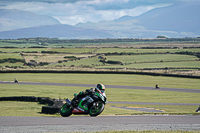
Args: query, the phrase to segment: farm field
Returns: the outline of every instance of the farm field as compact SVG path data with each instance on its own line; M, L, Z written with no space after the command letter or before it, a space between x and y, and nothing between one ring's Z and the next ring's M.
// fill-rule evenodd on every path
M200 49L196 48L185 49L173 48L174 49L162 48L161 50L161 47L156 49L155 48L151 48L147 49L143 48L137 49L139 48L122 48L118 47L120 48L104 48L98 49L96 53L116 53L114 52L120 53L124 53L122 52L127 53L163 53L170 52L168 53L181 52L186 52L184 51L193 52L200 52Z
M10 40L9 45L5 48L3 44L8 43L7 39L4 43L1 39L0 48L0 70L33 70L39 70L43 69L48 70L75 70L89 69L98 71L102 69L122 71L136 71L143 72L160 73L164 73L184 75L193 75L197 76L200 75L199 69L200 55L200 45L199 41L195 42L180 41L174 42L162 42L164 43L154 41L144 42L137 42L128 40L128 42L122 42L121 44L118 42L99 43L91 43L92 40L86 40L90 42L80 45L76 45L82 42L76 43L78 42L71 43L67 42L64 46L71 46L69 47L50 47L54 44L50 44L47 40L42 43L48 43L48 45L40 46L20 47L19 45L26 43L27 45L33 43L35 39L27 41L17 40ZM21 59L19 61L12 61L17 59Z
M191 89L199 89L200 84L199 79L156 76L149 76L130 74L82 74L74 73L70 74L39 73L27 73L30 71L34 72L46 70L55 72L70 71L109 71L128 72L155 73L161 73L180 75L200 76L200 39L189 40L185 39L175 40L137 40L131 39L101 40L64 40L41 38L31 39L7 40L0 40L0 71L4 72L12 70L26 71L26 73L0 73L0 81L13 81L15 77L21 82L35 82L58 83L92 84L102 83L106 85L118 85L154 87L157 82L161 87ZM111 88L107 88L106 93L109 98L108 101L114 102L118 101L129 102L142 102L165 103L198 103L198 95L194 93L174 92L165 92L153 90L130 90ZM89 88L77 87L72 87L32 85L4 85L0 85L1 97L10 96L36 96L65 99L66 98L72 98L73 94ZM104 112L103 115L129 114L145 114L144 112L132 111L123 109L115 108L112 106L120 107L124 106L129 107L146 107L164 110L169 114L193 114L197 106L160 105L130 104L122 104L108 103ZM31 115L36 116L44 115L39 113L42 105L31 103L13 102L0 102L0 107L8 114L0 113L1 116L7 115L8 116L22 115L29 116L32 109L36 112ZM13 107L18 111L24 113L13 113L13 111L8 108Z
M22 59L21 55L17 53L0 53L0 59L13 58L18 59Z

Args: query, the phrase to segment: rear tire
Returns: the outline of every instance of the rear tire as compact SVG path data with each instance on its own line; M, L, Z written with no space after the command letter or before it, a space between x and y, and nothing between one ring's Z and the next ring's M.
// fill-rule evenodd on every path
M66 103L62 106L62 107L60 111L61 116L63 117L67 117L71 115L72 113L73 108L69 105Z
M102 101L96 101L92 103L94 104L89 108L89 115L93 117L97 116L103 112L105 105Z

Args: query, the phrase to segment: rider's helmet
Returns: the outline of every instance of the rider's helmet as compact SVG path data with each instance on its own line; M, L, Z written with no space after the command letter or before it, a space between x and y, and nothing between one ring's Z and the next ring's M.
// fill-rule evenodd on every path
M97 89L105 91L105 86L102 84L97 84L96 88L99 88Z

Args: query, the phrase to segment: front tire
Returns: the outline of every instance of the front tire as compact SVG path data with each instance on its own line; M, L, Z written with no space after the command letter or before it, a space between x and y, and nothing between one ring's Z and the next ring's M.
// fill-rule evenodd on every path
M73 108L68 104L66 102L62 107L60 111L61 116L63 117L67 117L71 115L72 113Z
M97 116L103 112L105 105L102 101L95 101L97 102L93 102L93 105L90 107L89 111L89 115L93 117Z

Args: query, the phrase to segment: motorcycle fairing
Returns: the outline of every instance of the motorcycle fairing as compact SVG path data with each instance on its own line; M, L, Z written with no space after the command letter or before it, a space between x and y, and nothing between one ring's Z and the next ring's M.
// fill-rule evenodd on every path
M81 114L85 113L84 110L83 110L79 108L74 108L72 112L72 113L77 114Z
M100 98L102 98L100 99L106 103L106 98L100 93L95 93L94 97L97 96Z
M84 111L88 111L88 105L94 101L91 97L87 96L83 98L81 98L83 99L79 102L78 107L84 110Z

